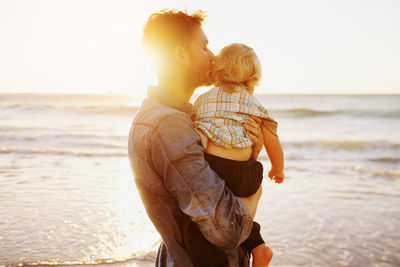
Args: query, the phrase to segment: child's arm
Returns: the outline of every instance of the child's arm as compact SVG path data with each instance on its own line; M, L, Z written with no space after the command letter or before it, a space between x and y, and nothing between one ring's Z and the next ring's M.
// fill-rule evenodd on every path
M272 168L269 172L268 176L276 182L278 183L282 183L284 178L284 172L283 174L284 164L284 157L283 152L278 136L274 135L271 131L269 131L267 127L263 122L262 126L262 130L264 142L264 146L266 150L270 160Z

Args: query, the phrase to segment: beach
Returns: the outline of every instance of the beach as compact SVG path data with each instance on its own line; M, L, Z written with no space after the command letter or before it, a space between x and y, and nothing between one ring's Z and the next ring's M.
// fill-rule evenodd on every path
M131 123L142 99L125 95L0 94L0 266L42 265L73 266L152 266L161 239L147 216L134 183L127 152L128 135ZM264 176L263 192L255 220L261 224L262 235L275 254L270 266L400 266L400 114L400 95L256 95L279 123L278 133L285 153L285 182L277 185ZM266 174L270 165L265 150L259 156Z

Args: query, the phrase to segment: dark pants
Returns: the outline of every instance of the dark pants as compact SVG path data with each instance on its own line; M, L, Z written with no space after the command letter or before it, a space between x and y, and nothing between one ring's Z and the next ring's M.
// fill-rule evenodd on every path
M263 167L261 163L253 159L246 161L236 161L222 158L209 154L205 154L205 158L208 162L211 168L224 180L227 187L229 187L234 194L239 197L247 197L253 195L258 189L261 184L263 177ZM229 262L223 250L215 246L205 239L198 228L196 224L186 217L183 222L182 232L184 244L194 266L197 267L211 267L228 266ZM256 246L265 243L260 234L260 225L253 221L253 227L249 237L240 245L250 252Z

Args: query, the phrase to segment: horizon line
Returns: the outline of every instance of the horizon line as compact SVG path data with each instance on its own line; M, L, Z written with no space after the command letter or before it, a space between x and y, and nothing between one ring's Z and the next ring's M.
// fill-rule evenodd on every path
M108 92L96 92L98 93L84 92L81 93L77 92L44 92L30 91L8 92L1 92L0 90L0 95L36 94L37 95L110 95L133 96L146 97L147 94L142 95L142 94L115 92L110 91ZM288 92L254 92L255 95L350 95L348 96L355 95L400 95L400 89L399 92L362 92L364 93L352 92L347 93L339 92L335 93L335 92L293 92L294 93ZM193 95L202 94L194 92Z

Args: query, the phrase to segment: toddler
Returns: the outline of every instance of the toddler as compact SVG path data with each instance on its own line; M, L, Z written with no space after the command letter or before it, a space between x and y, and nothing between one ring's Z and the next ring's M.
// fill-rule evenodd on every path
M200 136L205 152L205 157L212 169L226 182L226 186L230 188L237 197L248 197L255 193L261 185L263 174L263 165L251 157L253 143L244 126L246 120L255 117L262 121L261 126L265 148L272 164L268 176L277 183L281 183L284 178L283 170L284 166L283 152L277 134L277 122L270 117L267 111L253 95L254 88L261 79L261 67L257 56L251 47L241 44L232 44L222 49L215 59L214 83L215 87L198 97L194 105L195 113L195 127ZM253 266L268 266L272 256L272 251L264 242L260 234L260 225L254 222L252 231L248 239L241 245L253 255ZM213 260L218 256L212 256ZM211 264L207 266L218 266ZM205 266L203 261L201 265ZM198 249L201 253L202 249Z

